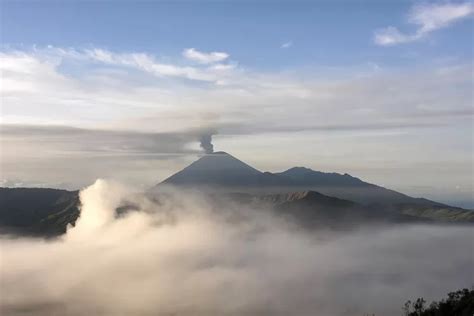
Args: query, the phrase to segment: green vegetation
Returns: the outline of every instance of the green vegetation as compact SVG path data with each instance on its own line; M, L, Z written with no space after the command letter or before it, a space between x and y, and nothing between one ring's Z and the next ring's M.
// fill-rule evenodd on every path
M439 206L435 205L429 206L424 205L408 204L397 205L397 210L402 214L408 215L423 219L427 219L439 222L443 222L474 223L474 213L473 211L455 207L447 206Z
M407 301L403 308L404 316L474 316L474 290L463 289L449 293L447 298L437 302L432 302L428 307L424 298L419 298L414 301Z

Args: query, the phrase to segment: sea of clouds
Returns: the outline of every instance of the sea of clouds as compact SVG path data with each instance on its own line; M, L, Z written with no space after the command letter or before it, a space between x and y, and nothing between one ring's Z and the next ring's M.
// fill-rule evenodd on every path
M442 298L449 291L472 286L474 282L474 229L463 226L409 225L385 227L370 227L348 232L314 231L300 230L267 212L251 209L230 202L214 206L204 197L190 193L170 193L155 199L121 184L98 179L94 184L81 191L81 215L74 227L69 227L65 236L52 240L5 237L0 238L0 315L184 315L200 316L225 315L316 315L327 316L372 314L388 316L402 314L401 308L406 300L422 296L429 300ZM139 210L117 215L116 210L125 201Z

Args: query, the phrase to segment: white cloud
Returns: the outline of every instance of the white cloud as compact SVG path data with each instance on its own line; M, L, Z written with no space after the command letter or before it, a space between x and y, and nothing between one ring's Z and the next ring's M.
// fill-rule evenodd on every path
M120 65L134 67L157 76L166 76L187 78L191 80L206 81L218 81L214 73L208 69L185 66L181 66L170 64L166 64L157 62L154 57L144 53L130 53L120 54L114 53L101 49L93 49L91 50L85 50L86 56L94 60L108 64Z
M390 26L386 28L375 31L374 40L376 44L383 46L389 46L409 42L413 41L418 39L418 35L414 34L415 35L407 35L402 33L395 27Z
M211 66L210 65L210 69L216 70L219 71L228 71L236 68L237 66L237 64L215 64Z
M455 3L435 4L421 5L415 6L410 15L409 19L412 23L420 25L422 29L419 31L426 33L440 28L445 27L458 20L469 16L474 13L474 2L467 2L465 3Z
M381 71L377 64L369 63L372 75L324 81L319 78L306 77L301 81L297 75L278 73L259 73L231 64L215 64L199 68L190 67L199 74L226 81L227 85L196 85L192 82L174 80L180 76L186 78L183 74L185 67L158 63L153 56L141 53L130 53L124 54L98 49L92 49L84 52L63 53L64 60L55 62L35 53L0 53L2 77L3 119L9 123L47 123L47 119L56 119L80 127L94 127L93 123L111 122L119 120L121 125L133 129L146 127L143 121L133 126L129 124L136 118L153 117L161 123L149 120L150 131L157 132L174 131L177 125L182 129L195 128L203 122L192 118L191 113L211 114L222 123L242 124L267 131L272 130L272 123L285 129L304 128L314 126L353 126L357 123L378 122L382 125L388 120L393 121L395 114L407 121L411 115L403 115L413 110L416 104L430 104L433 110L457 110L468 108L471 102L469 89L450 89L455 84L465 88L470 81L472 68L468 65L439 68L421 73L389 75ZM361 117L354 121L353 111L361 107L374 107L378 117ZM142 72L111 72L126 66L165 77L157 81ZM84 67L88 72L67 73L67 58L73 58L77 67ZM288 104L292 105L295 111L287 112ZM335 108L339 114L331 116ZM44 118L40 122L32 119ZM108 72L103 71L105 63ZM98 63L90 65L91 60Z
M388 46L411 42L421 39L430 33L434 31L448 26L455 22L473 15L474 13L474 2L465 2L463 3L458 3L424 4L414 6L410 11L408 17L408 22L418 26L417 30L414 33L408 34L401 32L395 27L391 26L384 28L375 31L374 38L375 43L382 46Z
M183 56L188 59L202 64L210 64L223 61L227 59L230 55L224 52L212 52L208 53L202 52L199 51L194 48L188 48L183 51Z
M118 66L136 69L153 75L159 77L172 77L198 81L215 82L221 81L223 76L227 76L228 72L237 67L237 63L227 64L219 64L192 66L184 66L177 63L165 63L158 61L156 57L150 54L139 52L123 53L110 51L102 48L80 49L54 47L50 45L46 48L34 48L31 52L15 51L7 53L1 53L0 58L5 59L14 57L15 61L6 60L5 65L1 68L16 67L25 67L32 63L40 63L53 65L62 63L65 59L73 59L81 61L82 63L89 62L99 63L114 66ZM20 55L24 61L20 64L19 61Z
M293 42L291 41L289 41L284 43L279 47L281 48L285 48L283 49L290 48L292 45L293 47Z

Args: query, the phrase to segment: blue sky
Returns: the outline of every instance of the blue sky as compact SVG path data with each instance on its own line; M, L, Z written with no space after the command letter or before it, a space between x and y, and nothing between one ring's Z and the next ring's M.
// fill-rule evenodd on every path
M98 177L113 178L139 185L151 185L182 168L201 154L199 139L204 135L212 135L215 148L229 152L262 170L281 171L294 166L306 166L316 170L345 173L410 194L474 208L473 190L473 29L474 1L459 1L212 1L164 2L140 1L1 1L1 27L0 66L2 72L1 103L2 180L4 185L35 185L76 188L90 184Z
M389 48L377 45L373 41L374 30L393 25L411 33L416 27L407 22L407 15L414 2L410 1L263 1L259 2L217 1L206 2L198 1L159 2L147 1L32 1L3 1L2 6L3 43L13 45L52 45L62 47L81 47L96 46L119 51L144 51L173 59L186 47L197 47L203 51L229 51L236 60L249 67L260 69L284 69L289 67L322 66L344 66L372 62L394 67L428 63L435 59L451 57L471 59L473 19L463 19L448 27L436 31L420 41ZM292 45L286 49L279 49L281 45L288 42Z

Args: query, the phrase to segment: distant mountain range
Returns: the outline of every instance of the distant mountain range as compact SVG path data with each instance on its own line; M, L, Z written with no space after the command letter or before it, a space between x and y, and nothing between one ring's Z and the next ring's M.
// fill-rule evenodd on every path
M186 194L186 190L197 190L209 195L215 202L224 198L250 206L266 207L276 214L290 218L303 227L312 228L323 226L340 227L378 222L393 223L423 222L460 223L474 223L474 211L450 206L422 198L416 198L373 184L368 183L347 174L325 173L301 167L295 167L280 173L261 172L227 153L217 152L212 154L207 154L157 185L148 192L156 198L169 186L183 190L179 194ZM71 191L35 188L0 188L0 232L16 233L45 236L56 236L65 232L68 224L74 224L80 213L78 191Z
M202 190L223 190L231 192L247 192L256 193L260 192L281 193L297 191L316 191L326 195L354 201L366 205L378 203L386 205L391 204L407 203L431 206L446 206L440 203L424 199L414 198L398 192L365 182L348 174L328 173L321 172L302 167L295 167L279 173L262 172L244 163L226 152L217 152L213 154L205 155L182 170L164 180L160 185L166 184L180 187L195 188Z

